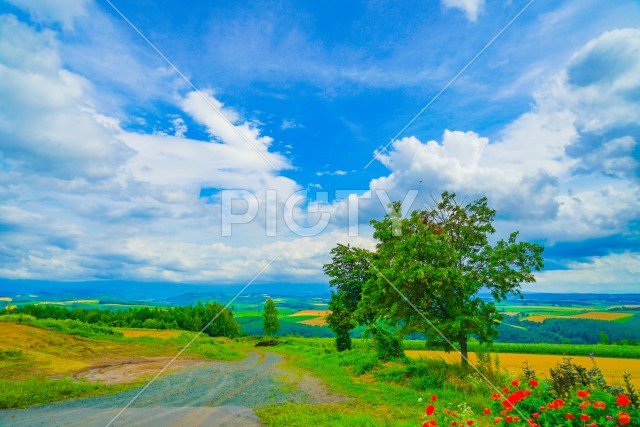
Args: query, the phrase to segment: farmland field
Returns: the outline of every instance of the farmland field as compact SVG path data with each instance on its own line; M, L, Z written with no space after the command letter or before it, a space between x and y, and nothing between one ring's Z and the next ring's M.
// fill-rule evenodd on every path
M610 321L614 321L626 319L635 315L632 313L604 312L594 311L585 313L568 315L563 316L553 315L539 315L529 316L522 319L523 320L537 322L542 322L549 318L563 318L584 319L588 319Z
M319 316L323 317L327 315L329 311L325 310L305 310L289 315L292 316Z
M319 326L321 327L327 325L326 317L330 312L327 310L303 310L290 315L287 317L301 317L304 319L296 320L297 323L312 326Z
M133 329L116 329L120 332L126 337L131 338L145 337L162 338L171 338L179 335L184 331L164 330L155 330Z
M582 366L588 369L595 365L602 370L610 385L623 385L622 374L626 372L631 373L633 384L640 389L640 360L636 359L601 358L592 359L585 356L571 356L572 362ZM504 353L498 354L501 367L511 372L515 375L519 375L522 371L524 361L528 363L530 369L535 370L538 375L549 378L549 368L553 368L563 361L563 356L555 355ZM450 363L459 362L460 356L457 352L431 351L425 351L407 350L406 355L412 358L440 358ZM474 365L477 361L475 353L469 353L469 359Z

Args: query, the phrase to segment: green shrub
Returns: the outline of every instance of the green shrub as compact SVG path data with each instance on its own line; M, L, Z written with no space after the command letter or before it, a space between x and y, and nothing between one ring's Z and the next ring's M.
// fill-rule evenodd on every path
M374 324L367 329L372 336L375 343L376 351L380 359L385 360L389 360L405 356L404 355L402 341L399 337L378 325Z
M340 352L351 349L352 345L351 337L348 331L344 330L338 330L335 341L337 350Z

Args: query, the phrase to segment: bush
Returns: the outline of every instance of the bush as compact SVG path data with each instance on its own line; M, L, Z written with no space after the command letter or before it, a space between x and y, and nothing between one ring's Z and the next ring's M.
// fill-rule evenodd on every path
M340 352L351 349L352 345L351 337L348 331L343 330L339 330L337 333L335 342L338 351Z
M375 343L376 351L380 360L388 360L398 358L404 356L402 341L399 337L381 327L381 326L375 324L369 327L369 332L372 336Z

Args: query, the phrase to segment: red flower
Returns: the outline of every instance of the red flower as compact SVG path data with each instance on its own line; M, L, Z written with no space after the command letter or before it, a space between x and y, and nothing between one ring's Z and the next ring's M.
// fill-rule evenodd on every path
M508 400L513 403L515 403L519 402L525 397L525 393L521 390L519 390L514 393L513 393L508 396Z
M432 415L435 411L435 407L432 405L428 405L426 409L426 415L428 416Z
M473 425L473 421L472 420L468 420L467 419L466 424L469 426Z
M557 408L563 407L564 405L564 401L560 399L557 399L553 401L553 406Z
M437 402L437 397L436 395L432 395L431 397L431 401L435 402L436 400Z
M508 393L510 391L509 387L505 387L502 391L504 392L502 393Z
M585 398L589 396L590 394L591 393L587 390L581 390L577 392L577 396L581 398Z
M529 384L531 387L535 387L539 386L539 382L537 380L533 379L532 378L529 382Z
M513 417L511 416L506 416L505 420L509 423L513 421Z
M586 414L582 414L581 413L580 420L585 421L587 421L591 418Z
M619 406L625 406L629 405L630 401L628 397L625 395L618 395L617 399L616 400L616 404Z
M619 423L624 425L630 423L631 418L629 414L625 412L620 412L618 415L618 419Z
M540 406L539 409L541 411L545 411L548 409L544 406Z
M594 408L601 409L605 409L606 407L606 403L601 401L595 401L597 402L593 402L593 404Z
M493 400L497 400L501 398L500 394L496 393L494 393L491 395L491 399Z
M489 408L485 408L483 412L484 412L484 414L488 415L492 412L491 411Z
M504 400L502 403L503 406L508 409L512 409L514 407L514 403L509 400Z
M537 419L538 418L541 416L540 414L536 412L537 413L533 413L532 416Z
M518 387L520 384L519 380L513 380L512 382L511 380L511 385L515 387Z
M572 420L576 417L573 414L569 413L568 412L565 416L567 420Z

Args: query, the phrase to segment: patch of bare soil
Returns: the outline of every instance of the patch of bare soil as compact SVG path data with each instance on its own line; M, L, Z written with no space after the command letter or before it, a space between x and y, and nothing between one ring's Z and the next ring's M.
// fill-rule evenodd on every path
M305 392L310 396L312 404L333 404L353 400L353 398L334 393L329 391L324 383L319 379L308 374L304 374L298 381L297 383L299 390Z
M77 379L82 379L90 381L101 382L105 384L122 384L131 383L144 378L150 377L156 374L168 364L172 358L168 357L138 357L140 358L122 359L92 367L75 373L73 377ZM164 373L169 373L186 368L200 366L211 362L204 359L182 357L175 360Z
M342 395L329 391L325 383L321 380L307 373L301 374L284 369L281 364L281 367L277 369L281 380L298 389L298 391L305 393L309 398L311 404L333 404L353 400L353 398Z

